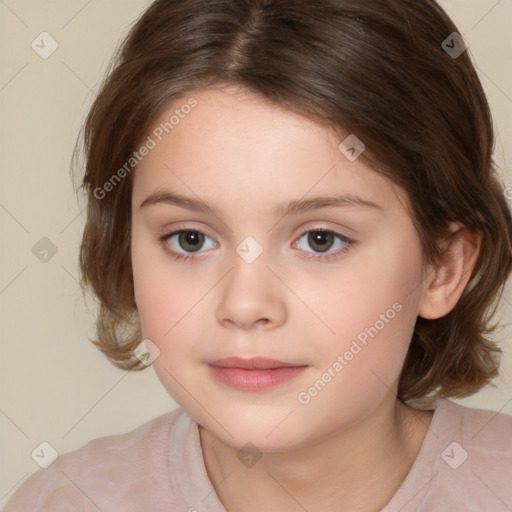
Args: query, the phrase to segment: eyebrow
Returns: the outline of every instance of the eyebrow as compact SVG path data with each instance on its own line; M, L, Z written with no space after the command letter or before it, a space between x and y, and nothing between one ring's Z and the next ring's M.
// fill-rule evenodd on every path
M382 206L353 194L344 194L333 196L318 196L307 199L295 200L277 205L274 210L274 214L280 216L286 216L328 207L361 207L370 209L383 210ZM211 206L199 199L188 197L169 191L156 191L147 197L141 204L139 208L146 207L152 205L171 205L197 212L212 213L215 211L215 205Z

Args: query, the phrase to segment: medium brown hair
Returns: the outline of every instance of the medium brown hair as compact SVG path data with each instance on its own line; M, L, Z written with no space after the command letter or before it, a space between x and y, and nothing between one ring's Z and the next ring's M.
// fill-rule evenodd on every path
M96 344L112 363L123 369L138 370L145 368L132 353L142 340L135 302L130 254L131 197L133 172L126 172L106 194L104 185L127 163L163 109L193 91L225 85L236 85L319 123L355 135L367 145L363 156L375 169L407 192L411 215L421 242L425 263L438 264L442 255L439 241L449 236L448 223L459 222L469 230L482 235L481 247L471 279L452 312L434 321L418 317L400 380L398 397L403 400L425 396L462 397L476 392L497 376L501 349L490 336L497 326L489 324L512 267L512 219L493 159L494 132L487 100L467 50L457 57L441 46L458 29L434 0L156 0L142 15L118 50L84 125L83 140L86 168L81 187L87 195L87 219L80 252L81 281L84 290L91 288L99 303Z

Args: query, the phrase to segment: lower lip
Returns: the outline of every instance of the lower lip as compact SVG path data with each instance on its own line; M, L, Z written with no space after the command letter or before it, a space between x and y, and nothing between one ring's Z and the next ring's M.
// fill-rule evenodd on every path
M251 370L238 368L220 367L209 365L208 366L213 376L216 380L236 389L246 391L261 391L276 387L290 381L300 375L306 370L307 366L291 367L285 367L263 370Z

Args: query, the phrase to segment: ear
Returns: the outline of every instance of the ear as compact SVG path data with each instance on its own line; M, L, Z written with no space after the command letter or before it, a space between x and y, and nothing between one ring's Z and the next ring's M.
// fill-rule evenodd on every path
M457 223L451 223L452 234L442 245L444 252L437 268L431 270L424 284L418 315L426 319L435 319L443 317L455 307L467 284L471 275L478 256L482 237L481 233L474 233Z

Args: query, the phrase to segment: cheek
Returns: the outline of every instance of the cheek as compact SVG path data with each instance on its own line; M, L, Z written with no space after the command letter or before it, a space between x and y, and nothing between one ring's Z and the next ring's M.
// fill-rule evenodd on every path
M326 337L328 358L323 360L324 366L328 368L340 354L346 363L347 374L356 381L367 378L371 370L389 385L397 378L406 355L416 320L420 298L421 266L421 252L414 239L405 237L394 244L375 243L372 247L358 253L358 257L351 261L350 273L342 274L341 278L329 286L330 292L318 306L323 312L325 321L336 335Z
M136 258L132 263L133 269L135 296L142 328L143 335L149 339L160 338L171 328L174 316L173 312L176 306L173 303L172 299L173 295L168 293L164 293L166 286L166 278L160 274L153 264L143 265L139 265Z
M182 383L190 384L197 378L196 374L197 370L195 363L199 356L201 347L195 342L197 335L191 328L201 319L196 316L201 314L198 308L194 308L200 297L195 297L196 293L191 293L190 287L183 287L181 280L162 275L157 266L153 265L139 268L134 264L134 271L138 309L143 337L149 339L158 347L160 354L152 363L153 369L164 387L177 403L188 404L188 408L193 409L193 405L189 404L190 399Z
M171 345L175 345L175 339L183 339L183 331L194 316L194 306L199 300L201 294L192 291L189 286L182 286L181 281L177 279L173 280L162 276L153 269L141 272L136 279L136 296L143 335L156 343L162 351L168 350Z
M156 371L163 371L163 367L172 372L181 372L180 364L184 361L195 361L205 357L200 341L200 326L204 325L207 305L206 295L215 283L215 279L199 279L192 265L183 264L177 265L172 263L163 249L156 248L147 242L141 244L135 236L132 243L132 261L135 295L143 337L151 340L160 349L160 357L153 362Z
M162 350L161 343L171 333L173 328L184 313L183 311L190 294L186 295L180 288L180 281L175 279L169 271L170 267L165 259L167 255L151 240L135 229L132 233L132 246L131 251L135 298L138 310L143 336L150 339Z

